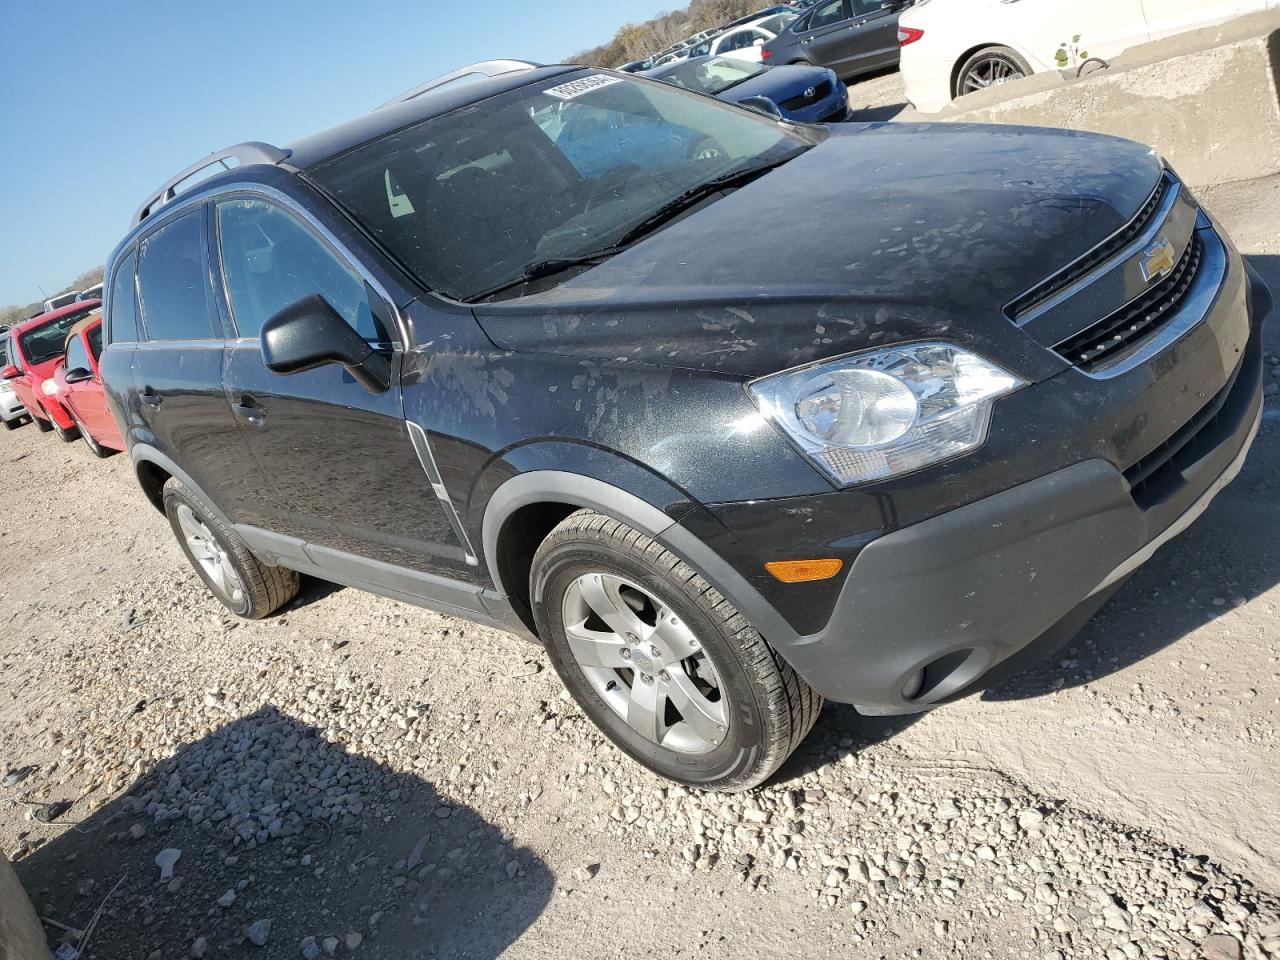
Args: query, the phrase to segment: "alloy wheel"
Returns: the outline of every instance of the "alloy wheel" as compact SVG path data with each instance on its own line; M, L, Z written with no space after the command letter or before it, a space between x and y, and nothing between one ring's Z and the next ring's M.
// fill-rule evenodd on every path
M998 54L992 54L983 57L972 64L966 72L961 82L960 94L969 94L985 88L1024 78L1024 71L1009 59Z
M235 605L244 601L244 589L239 577L225 549L205 523L185 504L179 503L176 510L176 516L191 555L203 570L220 595Z
M650 742L679 753L701 754L713 751L725 738L729 723L728 707L719 676L694 632L667 604L634 583L613 574L591 573L577 577L565 592L562 603L564 630L573 658L595 691L632 729Z

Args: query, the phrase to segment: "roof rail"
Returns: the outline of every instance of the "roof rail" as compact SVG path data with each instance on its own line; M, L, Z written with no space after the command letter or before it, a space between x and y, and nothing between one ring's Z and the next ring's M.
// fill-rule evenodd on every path
M411 100L428 92L469 77L478 76L489 78L541 68L542 64L529 61L506 59L495 59L471 64L437 77L415 87L380 105L375 109L381 109Z
M262 142L249 141L214 152L189 166L167 180L161 188L152 192L134 214L132 225L136 226L161 207L172 201L176 195L176 187L189 178L211 167L218 167L229 170L233 166L226 161L233 159L241 166L253 164L277 164L289 157L291 152Z

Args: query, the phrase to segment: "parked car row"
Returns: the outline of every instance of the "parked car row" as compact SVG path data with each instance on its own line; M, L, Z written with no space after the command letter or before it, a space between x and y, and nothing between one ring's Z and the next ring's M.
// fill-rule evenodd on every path
M966 695L1055 648L1163 544L1186 528L1242 467L1261 417L1261 326L1271 295L1175 173L1148 147L1086 133L973 125L797 124L737 107L753 93L789 102L788 71L712 55L652 78L576 66L478 65L412 90L369 114L283 148L246 142L181 170L145 198L107 264L103 312L90 300L18 325L4 336L3 382L36 421L107 450L125 447L145 499L164 513L191 566L219 602L241 617L263 618L291 600L303 573L509 630L538 641L581 708L619 748L660 775L708 789L743 790L769 777L809 732L826 697L874 714L918 713ZM837 73L811 66L803 100Z
M1088 60L1108 59L1131 47L1280 5L1280 0L1072 0L1068 2L1009 2L1005 0L918 0L900 18L901 65L908 101L922 112L940 111L956 97L1046 71L1065 69L1076 73Z
M29 419L42 431L52 431L67 443L81 437L96 456L104 457L124 449L123 441L107 406L98 366L102 345L101 301L95 298L70 303L10 327L0 338L0 419L9 430Z

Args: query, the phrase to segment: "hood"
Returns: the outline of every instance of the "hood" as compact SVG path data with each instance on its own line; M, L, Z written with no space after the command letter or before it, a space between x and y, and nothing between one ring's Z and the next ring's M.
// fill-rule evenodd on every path
M743 81L722 92L719 96L736 102L749 97L764 96L775 101L784 100L803 94L807 88L819 86L830 78L830 71L823 67L782 66L771 68L760 74Z
M1133 217L1158 184L1162 166L1151 149L1120 139L1076 132L1002 126L897 123L835 126L827 139L796 159L681 219L623 253L545 292L505 303L476 305L476 317L496 344L509 349L543 351L600 360L658 363L751 377L884 343L936 337L971 346L1025 376L1047 376L1063 367L1002 314L1005 303L1106 239Z

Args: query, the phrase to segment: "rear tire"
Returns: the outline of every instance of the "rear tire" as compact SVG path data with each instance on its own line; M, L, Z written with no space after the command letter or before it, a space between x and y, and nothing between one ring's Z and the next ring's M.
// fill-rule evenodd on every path
M249 619L263 619L295 596L299 588L299 574L286 568L267 566L258 560L232 528L218 519L217 513L203 497L173 477L164 484L162 493L164 509L180 545L188 560L214 596L236 615Z
M794 751L815 723L823 702L773 650L739 612L691 567L644 534L608 517L583 509L563 521L538 548L531 569L531 592L534 617L554 668L578 703L604 734L636 761L663 777L704 789L723 791L747 790L767 780Z
M1032 69L1025 59L1013 49L1005 46L992 46L978 51L967 59L957 73L953 91L953 98L1033 75Z

